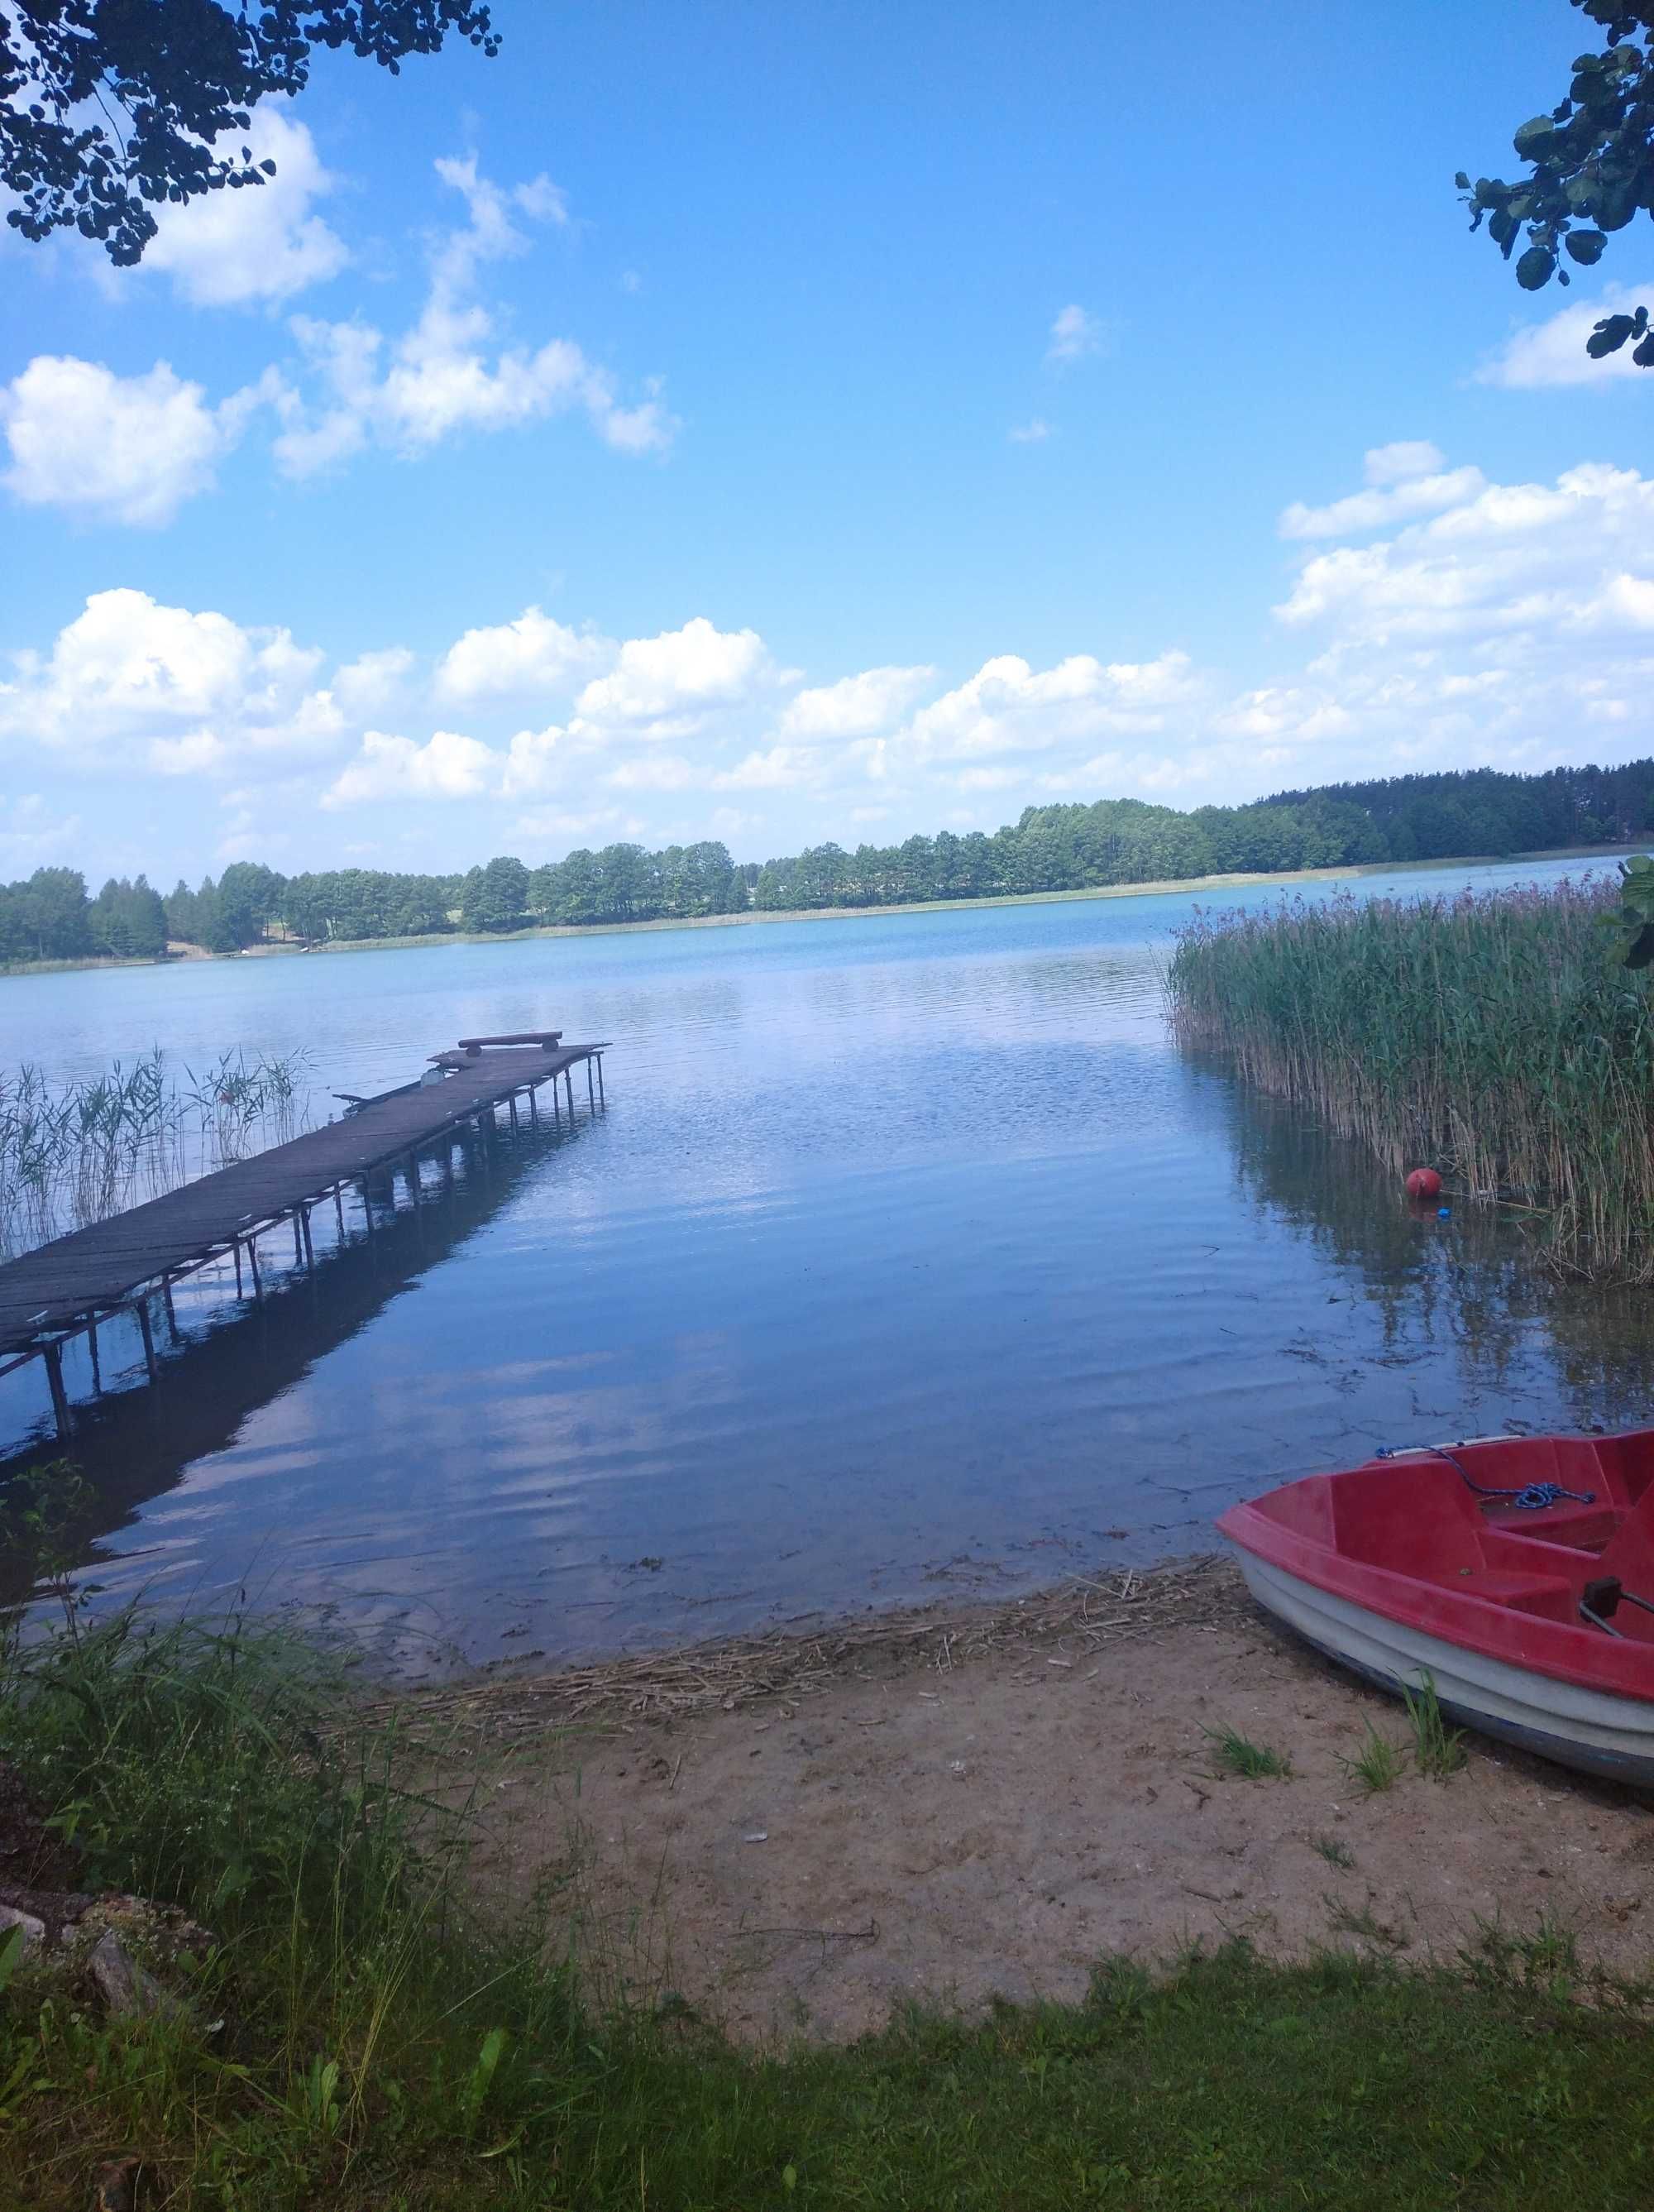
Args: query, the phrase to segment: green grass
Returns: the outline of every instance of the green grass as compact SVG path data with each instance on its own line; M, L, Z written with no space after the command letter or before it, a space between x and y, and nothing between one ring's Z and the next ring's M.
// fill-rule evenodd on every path
M1654 1152L1646 1140L1646 1101L1654 1087L1654 1003L1645 979L1612 963L1603 918L1615 908L1617 891L1603 880L1417 901L1285 901L1263 911L1202 918L1182 935L1166 978L1172 1023L1184 1042L1223 1051L1249 1082L1316 1110L1336 1132L1366 1141L1397 1176L1419 1164L1439 1168L1455 1194L1517 1202L1554 1265L1570 1273L1646 1282L1654 1279Z
M153 2203L199 2212L471 2212L479 2206L576 2212L759 2212L767 2206L962 2212L1327 2208L1644 2207L1654 2195L1654 2105L1640 1996L1576 1990L1578 1966L1564 1936L1486 1931L1465 1967L1419 1971L1330 1954L1300 1966L1270 1966L1239 1944L1169 1962L1104 1961L1081 2003L1004 2007L972 2024L912 2012L867 2042L763 2058L730 2048L682 2004L603 2014L581 1999L579 1970L543 1914L495 1923L470 1898L465 1821L400 1789L415 1752L396 1725L357 1726L343 1676L325 1658L237 1627L145 1632L130 1619L15 1654L0 1687L0 1741L89 1856L88 1876L176 1901L219 1931L223 1948L187 1969L187 2011L124 2028L20 1972L0 1996L0 2203L83 2212L95 2164L130 2151L150 2163Z
M1337 1838L1324 1834L1312 1838L1312 1848L1329 1864L1343 1872L1354 1868L1355 1863L1354 1855L1346 1844Z
M1414 1757L1420 1771L1436 1779L1445 1779L1463 1769L1468 1760L1461 1730L1449 1729L1441 1711L1433 1676L1424 1669L1417 1690L1403 1686L1403 1694L1414 1735Z
M1214 1746L1213 1759L1221 1771L1251 1779L1287 1778L1293 1772L1289 1758L1269 1747L1257 1745L1228 1725L1203 1731Z
M1369 1795L1387 1791L1398 1780L1403 1767L1403 1755L1400 1748L1381 1735L1369 1719L1362 1741L1354 1756L1339 1760L1347 1773Z

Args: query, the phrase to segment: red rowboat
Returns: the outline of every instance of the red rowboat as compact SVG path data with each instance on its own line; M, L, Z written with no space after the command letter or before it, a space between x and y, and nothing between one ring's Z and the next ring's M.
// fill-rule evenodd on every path
M1350 1471L1295 1480L1226 1513L1216 1525L1235 1548L1248 1586L1262 1605L1329 1656L1393 1692L1433 1680L1442 1708L1454 1719L1575 1768L1635 1784L1654 1784L1654 1429L1601 1437L1490 1438L1380 1455Z

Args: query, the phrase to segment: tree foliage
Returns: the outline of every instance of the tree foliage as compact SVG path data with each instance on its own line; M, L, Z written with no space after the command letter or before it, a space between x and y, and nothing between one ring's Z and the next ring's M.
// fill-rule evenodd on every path
M161 902L143 877L106 884L94 901L77 872L51 867L0 890L0 961L159 954L167 939L229 953L276 935L312 945L414 937L464 930L496 934L527 926L601 926L696 920L757 910L888 908L914 902L1075 890L1212 875L1480 857L1633 841L1654 828L1654 758L1610 768L1569 767L1527 776L1484 769L1284 792L1251 805L1178 810L1130 799L1030 808L996 833L917 835L892 846L823 844L762 863L736 863L716 840L651 851L627 842L534 867L506 855L459 874L416 874L349 868L283 876L257 863L237 861L192 890L183 881ZM1649 927L1654 933L1654 888L1639 875L1633 890L1649 895Z
M1565 287L1570 281L1567 261L1590 269L1603 257L1610 234L1628 226L1639 210L1654 217L1654 9L1625 4L1625 0L1572 0L1572 4L1603 30L1607 50L1576 58L1567 94L1551 112L1530 118L1514 133L1513 149L1530 170L1515 182L1459 173L1457 182L1471 211L1473 232L1484 224L1507 262L1524 237L1528 242L1516 261L1517 281L1525 290L1539 290L1554 276ZM1597 320L1585 348L1596 359L1635 341L1632 358L1639 367L1654 367L1654 337L1646 306Z
M274 162L257 163L237 136L250 129L251 109L268 94L297 94L308 82L314 49L347 49L396 73L406 56L436 52L451 33L491 57L499 48L488 7L469 0L263 0L234 8L215 0L16 0L0 15L0 184L15 200L6 220L33 241L69 227L101 243L115 264L135 264L156 232L154 204L184 202L215 190L257 187L276 171Z

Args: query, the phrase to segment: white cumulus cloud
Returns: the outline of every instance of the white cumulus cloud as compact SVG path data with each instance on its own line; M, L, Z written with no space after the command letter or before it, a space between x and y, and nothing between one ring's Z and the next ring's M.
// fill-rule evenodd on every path
M750 629L723 633L707 618L697 616L679 629L649 638L628 640L620 647L611 672L586 684L577 702L579 715L588 724L646 726L645 735L680 734L679 719L743 698L770 673L769 657L760 635Z
M1596 361L1589 356L1585 347L1596 323L1613 313L1627 313L1645 303L1654 312L1654 285L1608 286L1594 301L1576 301L1541 322L1518 331L1475 372L1478 382L1509 390L1536 390L1611 385L1629 380L1654 385L1654 371L1636 368L1629 344Z
M1089 654L1073 654L1049 670L1036 671L1019 655L999 655L989 660L970 679L918 711L900 736L900 746L918 760L970 762L991 756L1040 752L1091 741L1109 732L1164 728L1172 712L1187 708L1198 695L1198 684L1187 654L1172 649L1150 663L1104 663Z
M563 625L533 605L510 623L469 629L449 649L437 668L436 690L441 698L468 702L494 696L557 692L585 678L613 658L615 647L589 627L577 629Z
M213 487L219 462L238 443L262 392L255 386L214 407L200 385L180 379L165 362L140 375L122 377L104 366L72 356L38 356L0 393L0 419L11 459L3 480L14 496L27 505L55 507L84 520L152 527L167 524L187 500Z
M1449 470L1440 450L1427 441L1405 441L1369 450L1365 459L1366 489L1318 507L1295 501L1284 509L1278 524L1281 536L1291 540L1351 536L1421 515L1462 505L1482 489L1486 479L1471 465Z
M892 729L937 672L927 665L876 667L827 685L802 690L789 702L779 720L781 738L811 743L875 736Z
M527 252L530 242L518 218L561 226L569 220L561 194L544 176L508 191L482 176L474 159L438 161L437 173L466 201L468 222L443 237L433 252L427 299L413 327L392 342L371 324L294 318L292 327L303 355L309 389L290 386L285 394L282 430L274 447L279 466L300 478L330 467L373 440L403 455L415 455L460 431L498 431L579 409L608 444L630 453L663 450L677 428L657 395L622 404L613 374L570 339L556 337L535 348L498 344L498 316L477 295L484 266Z
M257 163L274 161L276 173L259 185L223 188L160 211L158 234L146 250L140 269L167 273L182 298L197 306L245 305L281 301L337 274L350 258L342 241L322 217L312 211L312 203L330 191L335 180L323 166L308 128L266 101L254 112L247 133L234 133L237 151L246 143ZM130 279L124 272L107 280L111 289Z
M284 627L246 629L219 612L165 605L137 589L119 588L90 595L82 611L59 632L49 653L26 652L12 656L10 678L0 683L0 738L57 750L82 764L173 773L215 769L250 756L282 765L324 754L335 746L345 723L330 694L315 683L324 655L298 644Z
M498 787L501 765L499 753L469 735L437 730L422 746L407 737L368 730L363 736L359 751L323 794L320 804L330 811L364 802L413 799L451 800L481 797Z

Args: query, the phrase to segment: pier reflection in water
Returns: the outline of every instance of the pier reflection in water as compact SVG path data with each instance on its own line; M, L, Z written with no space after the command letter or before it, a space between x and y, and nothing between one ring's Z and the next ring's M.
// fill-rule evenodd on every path
M526 1180L580 1143L590 1126L548 1110L542 1118L456 1132L444 1170L427 1151L417 1185L402 1168L373 1173L349 1210L320 1206L314 1214L310 1259L299 1243L284 1264L276 1239L264 1243L260 1295L230 1255L174 1285L170 1312L154 1334L159 1379L149 1385L144 1347L130 1316L106 1322L95 1340L72 1343L64 1359L76 1423L68 1453L96 1499L93 1516L74 1533L93 1560L82 1586L100 1595L97 1565L106 1540L184 1479L186 1468L229 1451L249 1418L286 1395L335 1350L356 1338L433 1269L452 1259L509 1206ZM50 1412L40 1409L0 1461L0 1483L64 1449L50 1434ZM0 1603L15 1604L29 1595L24 1561L0 1548ZM141 1571L148 1547L126 1553L124 1567ZM156 1555L157 1578L172 1578L171 1563ZM249 1577L262 1580L256 1555L245 1562ZM215 1587L207 1601L220 1602L226 1593Z

